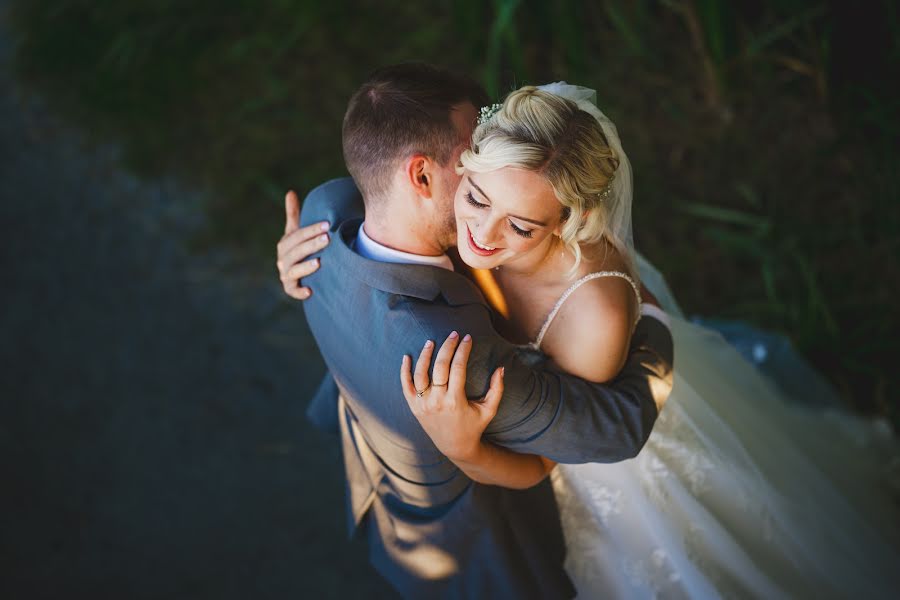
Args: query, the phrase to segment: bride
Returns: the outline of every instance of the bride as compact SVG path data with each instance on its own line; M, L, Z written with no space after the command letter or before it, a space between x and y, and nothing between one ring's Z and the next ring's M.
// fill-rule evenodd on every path
M455 199L459 254L502 319L497 328L509 339L522 345L532 358L594 382L613 379L624 361L633 326L640 315L640 281L667 309L676 346L675 387L639 457L619 464L556 465L543 457L511 454L503 465L456 464L476 481L507 482L507 487L535 484L550 473L559 504L568 550L567 569L582 598L810 598L893 597L900 585L900 562L897 499L891 495L889 467L898 460L894 442L859 418L811 411L789 401L717 334L684 320L660 275L633 249L631 233L632 172L614 126L594 104L592 90L563 84L518 89L500 105L484 110L470 149L461 155L462 180ZM434 344L424 347L413 374L407 359L400 374L409 406L440 450L449 443L478 443L483 430L467 421L489 421L471 409L461 387L471 339L453 335L440 348L433 373L429 374ZM417 395L431 381L450 382ZM502 390L501 378L493 378L495 393Z

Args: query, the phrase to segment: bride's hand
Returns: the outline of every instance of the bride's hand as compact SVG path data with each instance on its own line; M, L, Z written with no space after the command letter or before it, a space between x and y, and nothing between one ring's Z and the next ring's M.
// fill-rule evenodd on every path
M465 461L478 453L483 431L496 413L503 391L503 367L495 370L485 397L476 401L469 401L465 394L467 361L472 347L472 338L468 334L460 341L458 332L453 331L439 350L431 377L428 372L435 344L430 340L426 342L417 361L414 377L411 372L411 357L404 355L400 374L404 395L413 413L439 450L453 461Z
M326 221L300 228L299 224L300 210L298 197L294 191L289 191L285 199L286 221L284 234L276 246L277 256L276 264L285 294L299 300L307 300L313 291L302 284L301 279L317 271L320 265L318 258L307 260L309 256L323 249L329 243L328 231L330 226Z

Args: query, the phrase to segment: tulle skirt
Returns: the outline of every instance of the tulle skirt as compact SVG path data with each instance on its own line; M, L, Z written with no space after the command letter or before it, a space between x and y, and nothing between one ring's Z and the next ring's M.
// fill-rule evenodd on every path
M783 397L779 390L717 333L684 320L658 274L642 260L642 280L670 312L675 343L675 381L673 390L644 449L637 458L617 464L559 465L552 474L568 548L566 567L581 598L896 598L900 587L900 517L897 493L898 445L886 424L835 411L802 406Z

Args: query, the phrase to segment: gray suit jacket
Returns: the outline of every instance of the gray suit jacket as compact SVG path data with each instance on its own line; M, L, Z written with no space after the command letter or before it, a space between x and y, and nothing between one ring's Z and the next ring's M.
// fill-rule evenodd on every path
M474 336L468 372L467 395L483 396L494 368L505 365L505 390L497 414L485 432L486 439L519 452L539 454L563 463L614 462L634 457L646 441L657 415L655 397L665 398L671 389L672 340L667 328L655 319L643 317L634 334L629 361L615 380L605 385L591 383L551 369L529 366L492 327L491 313L479 290L464 276L436 267L382 263L365 259L353 250L363 215L360 196L351 179L337 179L316 188L306 198L301 217L302 226L326 219L332 224L331 243L320 255L322 268L306 280L315 292L302 307L335 384L324 383L313 410L335 405L331 385L340 393L338 418L347 477L351 529L365 522L373 565L406 597L565 598L574 594L562 567L565 551L555 502L548 480L529 490L519 491L476 484L438 451L408 408L399 383L400 360L405 353L416 357L426 339L441 341L454 329Z

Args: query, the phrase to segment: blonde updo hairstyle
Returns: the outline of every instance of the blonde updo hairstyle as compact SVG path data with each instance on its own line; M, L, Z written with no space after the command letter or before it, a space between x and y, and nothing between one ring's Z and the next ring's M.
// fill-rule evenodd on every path
M574 274L582 258L581 244L595 244L605 236L617 248L625 248L624 240L617 240L607 228L610 211L609 203L615 201L612 195L604 199L603 195L619 164L619 159L609 144L598 121L590 114L578 108L574 102L532 86L525 86L509 94L498 112L475 129L471 148L461 154L459 171L488 172L509 166L537 172L549 182L562 207L561 240L575 256Z

